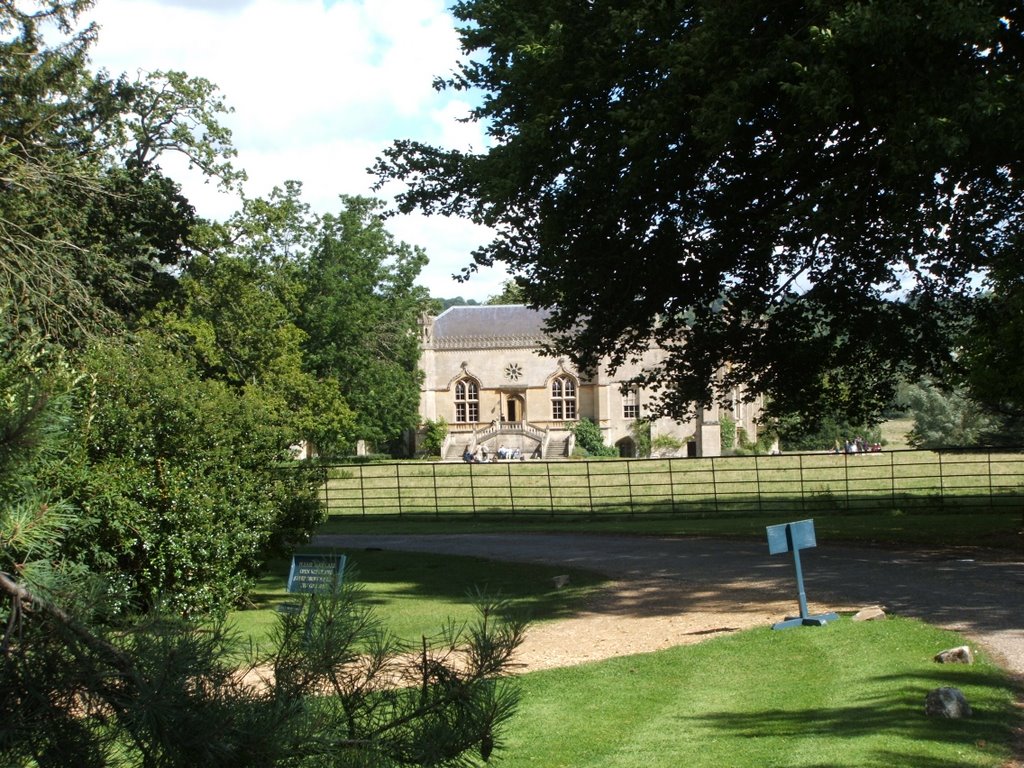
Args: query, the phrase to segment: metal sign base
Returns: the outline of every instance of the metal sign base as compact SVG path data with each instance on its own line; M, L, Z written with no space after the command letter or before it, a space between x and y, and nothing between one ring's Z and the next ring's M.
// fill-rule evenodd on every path
M830 622L838 621L839 617L837 613L828 613L810 616L792 617L787 617L784 621L778 622L772 625L772 630L780 630L800 626L822 626Z

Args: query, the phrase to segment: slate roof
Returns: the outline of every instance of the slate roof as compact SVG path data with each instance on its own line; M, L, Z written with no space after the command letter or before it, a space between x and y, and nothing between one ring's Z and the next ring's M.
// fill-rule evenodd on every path
M434 321L432 336L441 347L456 340L468 340L481 341L488 339L507 341L514 339L527 344L535 344L544 339L543 324L550 314L549 310L535 310L523 305L499 305L495 306L453 306L441 313Z

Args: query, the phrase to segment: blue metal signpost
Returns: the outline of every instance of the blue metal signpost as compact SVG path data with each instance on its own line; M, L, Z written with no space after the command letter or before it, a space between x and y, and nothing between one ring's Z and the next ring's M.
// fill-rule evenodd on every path
M772 628L778 630L798 626L820 626L839 618L836 613L828 613L812 616L808 613L799 550L816 547L816 541L812 519L789 523L767 526L769 553L773 555L792 551L794 560L798 590L799 617L787 617L785 621L774 624Z

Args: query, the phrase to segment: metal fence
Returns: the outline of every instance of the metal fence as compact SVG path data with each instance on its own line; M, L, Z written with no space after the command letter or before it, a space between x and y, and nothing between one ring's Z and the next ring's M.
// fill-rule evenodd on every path
M324 465L323 501L333 515L507 516L715 514L720 515L784 512L826 513L921 512L947 508L1019 512L1024 502L1024 452L978 452L887 451L861 454L788 454L784 455L594 461L513 461L480 464L411 462Z

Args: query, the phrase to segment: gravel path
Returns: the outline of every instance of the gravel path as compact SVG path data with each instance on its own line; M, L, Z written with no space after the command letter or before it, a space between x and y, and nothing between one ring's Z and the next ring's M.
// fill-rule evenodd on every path
M449 535L318 536L316 544L354 551L369 548L440 553L592 569L614 578L614 587L590 603L575 618L534 627L522 649L522 666L527 669L569 665L617 655L655 650L753 626L766 626L798 611L792 555L769 556L766 542L694 538L527 534L457 534ZM870 605L883 605L888 613L919 618L933 624L963 632L1006 669L1024 679L1024 556L966 551L912 551L823 545L800 552L810 613L853 610Z

